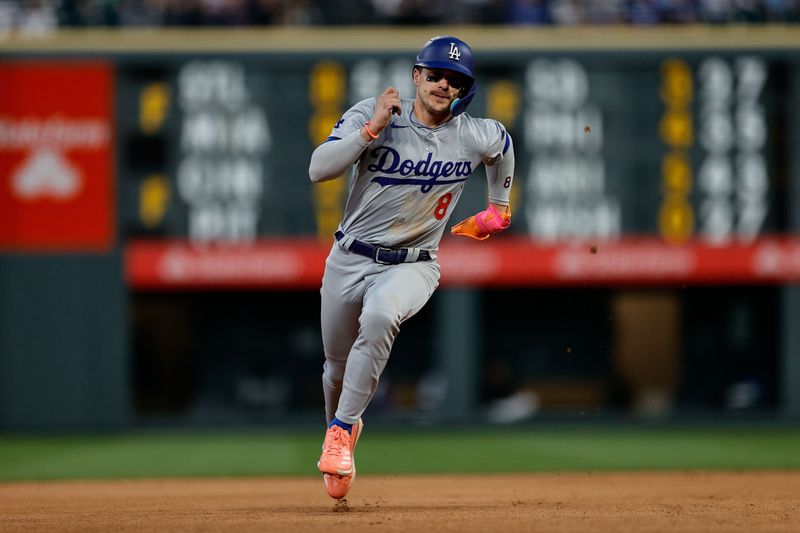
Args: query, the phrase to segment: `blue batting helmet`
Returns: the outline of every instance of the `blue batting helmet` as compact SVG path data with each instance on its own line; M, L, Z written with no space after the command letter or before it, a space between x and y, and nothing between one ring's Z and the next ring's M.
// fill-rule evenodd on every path
M473 54L469 45L456 37L448 36L438 36L431 39L422 47L417 56L415 66L433 69L446 69L457 72L467 77L470 81L467 87L463 88L458 97L451 104L451 113L455 116L465 111L477 91L477 85L472 72L473 64Z

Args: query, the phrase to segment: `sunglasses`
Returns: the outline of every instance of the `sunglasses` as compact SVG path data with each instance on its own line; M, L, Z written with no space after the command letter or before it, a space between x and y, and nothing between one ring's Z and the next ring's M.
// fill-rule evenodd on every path
M449 86L455 89L459 90L466 87L469 82L470 81L461 75L446 73L442 71L429 71L425 78L427 82L435 83L439 82L443 78L447 79Z

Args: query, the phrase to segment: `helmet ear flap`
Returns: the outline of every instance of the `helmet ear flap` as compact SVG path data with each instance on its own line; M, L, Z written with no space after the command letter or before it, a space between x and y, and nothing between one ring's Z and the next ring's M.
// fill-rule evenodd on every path
M463 95L464 91L455 99L453 101L450 106L450 110L453 117L457 116L465 111L471 102L477 91L477 81L474 81L468 91L466 95Z

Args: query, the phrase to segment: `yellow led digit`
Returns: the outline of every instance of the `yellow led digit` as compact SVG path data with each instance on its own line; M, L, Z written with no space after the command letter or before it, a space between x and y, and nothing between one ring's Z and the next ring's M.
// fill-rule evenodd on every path
M692 173L687 153L694 143L693 123L690 108L694 91L691 71L684 61L677 59L670 59L661 64L661 82L660 97L666 108L659 123L659 136L668 149L662 160L661 169L661 178L663 198L658 214L658 223L660 234L668 243L683 243L690 238L694 230L695 213L689 201L692 190Z
M308 127L309 137L314 145L319 145L329 136L332 129L341 116L343 103L346 95L345 70L341 64L330 61L322 61L312 67L309 80L309 98L313 110L310 117ZM318 236L322 240L328 240L335 231L342 216L342 201L346 180L338 179L316 185L313 189L313 195Z

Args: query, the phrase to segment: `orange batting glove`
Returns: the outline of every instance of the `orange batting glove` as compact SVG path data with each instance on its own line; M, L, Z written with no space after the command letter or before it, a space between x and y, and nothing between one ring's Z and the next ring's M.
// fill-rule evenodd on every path
M493 205L490 205L487 209L476 214L460 222L451 228L452 235L459 235L469 237L478 240L485 240L492 234L505 230L509 227L511 218L510 208L506 208L506 212L502 212Z

